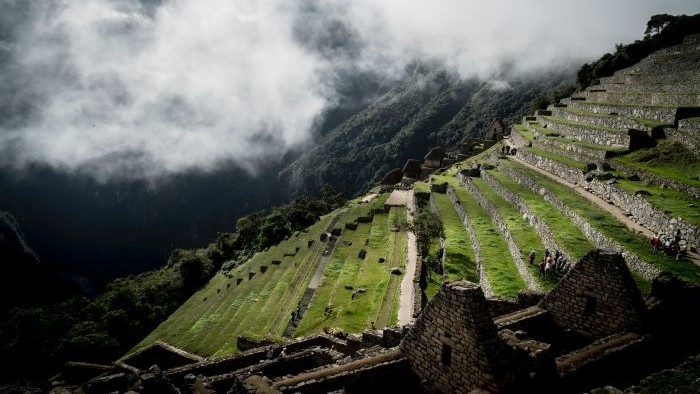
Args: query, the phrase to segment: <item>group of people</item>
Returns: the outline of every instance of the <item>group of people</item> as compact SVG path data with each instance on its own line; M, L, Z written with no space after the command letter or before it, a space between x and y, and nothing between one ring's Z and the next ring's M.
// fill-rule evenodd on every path
M568 264L563 254L557 249L553 255L548 248L545 248L544 256L538 265L539 270L537 274L541 277L552 277L557 272L567 272ZM536 260L537 252L533 249L528 255L528 260L530 265L534 265Z
M682 241L682 237L680 229L677 229L673 237L667 237L663 234L656 233L651 239L650 243L654 254L658 254L659 250L670 256L675 256L675 260L679 260L681 256L685 255L686 252L684 243Z
M512 149L511 147L507 145L503 145L501 149L501 153L504 155L516 155L517 151L517 148L513 147Z

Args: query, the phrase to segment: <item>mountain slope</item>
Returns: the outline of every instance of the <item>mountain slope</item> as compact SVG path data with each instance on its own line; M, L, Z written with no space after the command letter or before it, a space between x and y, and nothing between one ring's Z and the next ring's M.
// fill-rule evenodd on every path
M573 80L573 69L563 68L536 75L507 74L497 81L483 81L475 78L463 80L456 75L442 69L431 69L416 72L371 104L367 109L356 114L325 135L315 147L301 156L281 172L280 178L289 182L293 189L306 191L317 190L320 185L327 182L348 195L357 195L391 169L402 166L407 159L423 156L426 146L450 146L466 137L479 135L494 117L501 117L508 121L513 121L526 111L531 100L539 94L563 83Z

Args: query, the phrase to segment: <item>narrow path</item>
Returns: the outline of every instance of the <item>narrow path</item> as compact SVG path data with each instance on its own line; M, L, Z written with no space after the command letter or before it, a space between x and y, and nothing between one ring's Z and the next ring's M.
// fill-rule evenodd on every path
M543 175L561 184L566 186L575 191L581 196L594 203L601 208L611 214L622 223L631 230L642 234L649 239L654 235L654 232L629 218L620 207L609 203L596 195L586 190L578 184L570 182L565 179L541 169L516 156L509 156L510 159ZM689 251L687 258L697 266L700 266L700 255Z
M400 285L400 299L398 315L398 326L404 326L412 323L413 319L414 300L415 298L413 280L415 276L417 264L417 245L415 235L411 232L407 232L407 257L404 275ZM408 223L413 223L413 216L416 212L413 190L412 189L406 199L407 205L407 209L406 214Z

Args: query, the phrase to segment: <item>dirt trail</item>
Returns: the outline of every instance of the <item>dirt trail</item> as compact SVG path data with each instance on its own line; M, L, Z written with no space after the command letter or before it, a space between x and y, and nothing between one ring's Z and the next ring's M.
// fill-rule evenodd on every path
M649 239L654 235L654 232L629 218L620 207L609 203L596 195L586 190L579 185L568 181L558 176L543 170L523 160L516 156L509 156L509 158L557 182L570 188L575 191L580 195L611 214L631 230L642 234ZM700 257L697 253L689 252L687 257L693 263L700 266Z

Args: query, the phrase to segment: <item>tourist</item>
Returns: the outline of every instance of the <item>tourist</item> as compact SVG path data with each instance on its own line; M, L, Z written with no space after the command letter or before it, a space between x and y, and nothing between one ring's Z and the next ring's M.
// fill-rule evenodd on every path
M658 233L655 233L651 240L651 244L653 251L654 254L657 254L660 246L661 245L661 241L660 237Z
M283 347L283 348L278 357L280 359L285 359L287 357L286 348L287 347Z
M274 356L274 352L272 347L268 347L267 353L266 356L268 360L274 359L273 358Z
M548 256L546 260L545 269L545 277L549 277L552 276L553 267L554 267L552 256Z
M546 265L545 258L543 258L539 264L538 269L539 267L539 271L538 274L541 278L544 274Z
M534 264L534 263L536 256L536 252L533 248L529 254L528 256L529 262L530 265Z

